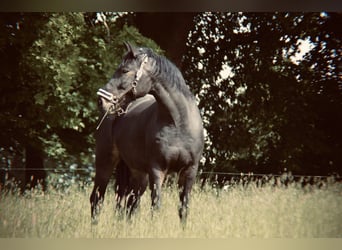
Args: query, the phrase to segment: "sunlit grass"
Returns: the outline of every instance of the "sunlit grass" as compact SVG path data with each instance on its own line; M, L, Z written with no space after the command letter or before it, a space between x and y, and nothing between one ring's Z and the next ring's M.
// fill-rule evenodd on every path
M197 184L193 189L188 220L184 230L180 224L177 211L178 207L178 191L173 187L163 188L162 206L159 211L152 214L150 210L150 195L147 191L142 199L140 208L130 222L121 217L114 211L114 192L109 187L104 205L99 218L99 223L95 226L91 225L90 214L89 195L91 191L91 186L80 189L75 185L62 192L51 188L45 193L38 190L34 190L24 195L3 191L0 195L0 237L78 238L165 238L178 238L182 237L199 238L248 238L255 237L259 238L282 237L292 238L307 237L342 237L342 185L338 183L329 183L322 187L301 188L300 185L293 184L287 187L275 187L269 184L261 188L256 187L255 183L251 183L247 188L239 184L225 191L215 189L208 185L201 189Z

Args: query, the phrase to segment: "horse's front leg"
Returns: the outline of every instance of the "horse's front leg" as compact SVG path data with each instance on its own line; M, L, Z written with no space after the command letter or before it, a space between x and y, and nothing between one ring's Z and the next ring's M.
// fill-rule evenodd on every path
M117 164L118 160L114 157L108 157L111 159L96 156L96 172L94 186L90 198L92 223L97 225L97 216L103 203L106 190L109 181L114 169Z
M129 190L129 186L130 172L128 166L121 160L118 164L115 171L115 192L116 208L120 215L122 211L124 206L122 203L124 202Z
M97 224L97 216L104 199L106 188L114 169L120 160L119 153L116 146L113 142L113 124L111 119L105 119L95 136L96 138L96 157L95 162L96 172L95 176L94 187L90 196L91 212L91 216L93 224Z

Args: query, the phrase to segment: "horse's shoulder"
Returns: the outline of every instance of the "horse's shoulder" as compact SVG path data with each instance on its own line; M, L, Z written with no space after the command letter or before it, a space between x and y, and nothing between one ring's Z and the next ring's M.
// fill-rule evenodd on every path
M143 109L147 107L152 105L152 104L156 102L156 101L153 95L148 94L144 96L137 99L130 103L130 104L128 107L126 112L129 113L137 111L140 112L142 108Z

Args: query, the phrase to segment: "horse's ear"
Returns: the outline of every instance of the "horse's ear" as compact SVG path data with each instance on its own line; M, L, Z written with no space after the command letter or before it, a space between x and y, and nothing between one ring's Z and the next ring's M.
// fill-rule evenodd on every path
M128 53L132 53L133 57L136 57L137 53L137 49L128 42L124 42L125 45L128 52Z
M130 43L125 41L124 44L128 52L132 51L132 47Z

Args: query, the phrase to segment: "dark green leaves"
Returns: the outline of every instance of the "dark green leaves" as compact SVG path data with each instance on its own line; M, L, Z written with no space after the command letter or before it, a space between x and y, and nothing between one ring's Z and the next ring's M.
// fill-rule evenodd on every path
M341 85L338 81L338 65L337 54L341 41L336 23L342 19L340 14L330 13L323 15L319 13L204 13L197 16L197 25L190 34L188 44L188 53L184 59L186 71L185 75L198 95L206 128L208 132L206 156L206 167L229 171L278 172L285 168L302 173L330 173L339 169L341 158L336 156L341 149L341 132L336 126L342 126L340 122L331 118L335 116L341 117L337 107L342 107ZM295 64L294 57L300 50L300 42L305 40L311 44L311 50Z

